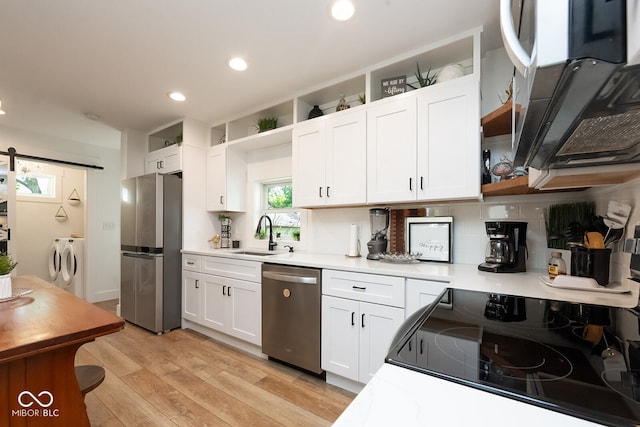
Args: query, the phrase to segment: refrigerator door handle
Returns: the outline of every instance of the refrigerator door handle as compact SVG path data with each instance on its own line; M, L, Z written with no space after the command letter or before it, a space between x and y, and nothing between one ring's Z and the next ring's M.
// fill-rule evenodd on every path
M149 259L149 260L153 259L157 257L157 255L153 255L149 254L132 252L122 252L122 256L130 257L135 258Z

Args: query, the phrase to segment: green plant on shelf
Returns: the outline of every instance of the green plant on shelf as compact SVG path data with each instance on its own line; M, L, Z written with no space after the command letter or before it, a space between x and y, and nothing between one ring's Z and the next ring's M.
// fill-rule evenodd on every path
M260 134L261 131L262 132L269 130L275 129L277 126L278 118L274 116L270 116L262 118L261 118L256 121L256 128Z
M435 73L432 76L430 75L431 69L430 67L424 78L422 74L419 65L420 64L416 63L417 68L417 72L415 74L419 88L411 84L407 83L407 85L413 89L417 89L435 84L437 76Z

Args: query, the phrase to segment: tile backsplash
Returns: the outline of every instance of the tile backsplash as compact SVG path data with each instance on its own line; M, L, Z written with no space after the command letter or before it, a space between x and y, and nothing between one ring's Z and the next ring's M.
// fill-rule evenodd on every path
M455 263L476 264L483 262L488 239L485 233L484 222L490 220L501 220L524 221L528 223L527 236L528 255L527 270L545 270L551 250L547 248L544 218L544 210L548 205L585 201L596 201L596 214L605 215L609 201L613 200L631 205L632 211L624 237L632 237L634 225L640 224L640 216L635 208L639 198L640 180L615 187L597 188L576 192L545 193L522 196L494 197L481 202L461 202L421 206L426 208L428 216L454 216L453 259ZM351 224L358 224L360 228L361 252L363 256L367 254L366 242L370 239L370 226L367 208L356 208L326 209L311 210L309 214L310 235L308 252L343 254L348 250L349 230ZM613 280L628 276L629 255L622 253L622 240L613 250L611 270ZM567 251L566 260L569 265L569 255Z

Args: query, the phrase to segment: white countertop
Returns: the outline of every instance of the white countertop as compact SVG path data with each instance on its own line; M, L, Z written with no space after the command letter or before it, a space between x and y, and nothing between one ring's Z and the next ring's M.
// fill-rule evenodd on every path
M493 427L532 426L595 426L600 425L591 422L483 391L428 375L420 374L394 365L384 364L377 373L336 421L333 427L348 427L363 426L372 427L403 426L487 426Z
M348 271L381 275L398 276L426 280L446 282L453 288L557 300L631 308L638 305L638 283L626 279L622 285L631 292L620 294L550 287L539 279L546 273L540 270L523 273L494 273L478 271L477 266L468 264L454 264L430 262L422 262L415 264L396 264L379 261L367 260L365 256L357 258L352 258L341 255L279 252L266 256L239 254L237 249L211 249L209 250L182 250L186 254L192 254L223 257L281 264ZM267 252L262 249L257 252Z

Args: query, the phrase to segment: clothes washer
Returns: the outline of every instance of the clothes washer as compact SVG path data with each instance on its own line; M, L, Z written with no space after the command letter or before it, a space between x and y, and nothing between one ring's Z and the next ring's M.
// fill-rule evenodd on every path
M57 285L61 288L66 290L84 299L84 238L59 238L62 248L60 252L60 268Z

